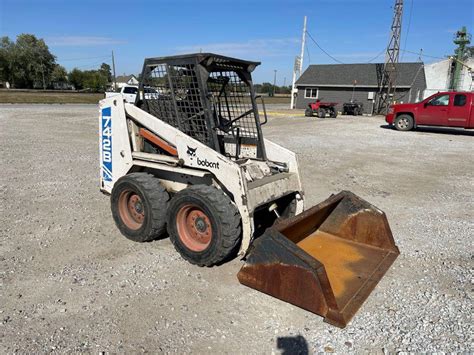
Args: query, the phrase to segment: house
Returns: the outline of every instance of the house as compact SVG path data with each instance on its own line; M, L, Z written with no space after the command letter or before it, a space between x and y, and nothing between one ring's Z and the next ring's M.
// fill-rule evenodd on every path
M308 104L318 99L328 102L337 102L337 110L341 112L343 103L353 100L360 102L364 105L364 113L372 113L382 80L384 63L365 63L363 64L333 64L311 65L307 68L296 82L297 93L296 102L296 108L305 109ZM420 61L413 63L399 63L395 97L396 102L415 102L422 98L426 85L424 66Z
M137 85L140 83L139 82L136 76L132 74L133 75L127 75L117 76L116 78L117 88L119 88L119 89L126 85Z

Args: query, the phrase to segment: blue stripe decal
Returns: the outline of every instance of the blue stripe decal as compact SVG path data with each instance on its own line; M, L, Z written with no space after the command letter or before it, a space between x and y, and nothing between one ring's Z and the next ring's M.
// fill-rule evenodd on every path
M102 148L101 157L102 177L104 181L108 182L112 182L112 128L111 111L111 107L107 107L102 109L101 118L101 140Z

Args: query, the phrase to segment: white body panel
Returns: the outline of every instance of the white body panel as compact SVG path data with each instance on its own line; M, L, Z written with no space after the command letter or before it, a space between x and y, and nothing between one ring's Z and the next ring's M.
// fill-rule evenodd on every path
M296 213L303 212L303 198L296 154L270 141L265 140L266 151L269 160L287 163L289 171L285 173L270 174L267 162L255 160L248 160L244 163L238 163L226 157L168 124L133 105L113 97L100 101L101 123L100 139L101 153L101 191L111 193L114 183L134 167L147 167L159 171L159 177L165 187L173 192L186 188L187 182L173 180L172 173L187 176L191 179L201 179L224 190L234 202L241 215L243 233L240 254L244 254L250 244L254 229L253 213L256 207L266 204L290 193L298 193L296 209ZM134 151L136 147L134 133L130 134L127 125L127 118L149 130L176 147L178 158ZM111 130L107 130L108 116L103 115L110 112L111 118ZM110 132L111 140L107 137ZM110 155L112 160L108 161Z
M110 193L116 180L122 176L127 174L132 167L132 159L125 114L124 103L122 99L112 97L111 98L100 101L100 172L100 176L101 190L105 191Z

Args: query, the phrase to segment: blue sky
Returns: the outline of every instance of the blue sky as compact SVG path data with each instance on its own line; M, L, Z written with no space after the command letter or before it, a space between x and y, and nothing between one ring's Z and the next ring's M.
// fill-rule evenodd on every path
M303 16L308 15L308 31L323 48L340 61L347 63L357 63L366 62L382 51L387 44L394 0L360 0L266 1L262 0L244 1L230 0L204 1L84 0L28 0L0 0L0 35L14 38L21 33L32 33L44 39L59 62L67 68L94 69L103 61L110 63L110 52L115 51L117 74L140 72L144 57L168 55L190 52L210 51L263 62L254 73L254 82L273 81L273 72L277 69L277 85L290 84L294 59L299 53ZM418 52L421 47L425 54L441 58L452 53L454 47L452 40L454 32L465 24L470 32L474 34L474 0L405 0L402 40L402 48ZM304 64L335 63L322 52L308 39ZM417 55L403 53L403 61L417 60ZM425 62L437 61L433 58L424 57ZM383 61L383 54L375 61Z

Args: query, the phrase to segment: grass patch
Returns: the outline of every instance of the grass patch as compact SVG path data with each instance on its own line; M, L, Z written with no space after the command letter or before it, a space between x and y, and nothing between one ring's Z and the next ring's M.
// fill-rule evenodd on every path
M291 98L288 95L287 97L283 96L275 96L271 97L265 96L263 97L265 104L286 104L290 105ZM257 103L261 103L260 99L257 99Z
M8 103L17 104L21 103L32 104L97 104L99 100L104 99L104 94L100 93L85 93L61 91L50 91L28 90L10 90L2 89L0 92L0 103ZM264 97L264 102L267 104L290 104L290 97L280 96L276 96L274 97ZM256 103L260 103L259 99Z
M34 91L0 90L0 103L10 103L15 104L19 103L36 104L97 104L99 100L104 99L104 94L100 93L80 93L74 92Z

